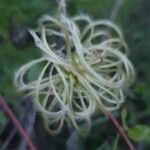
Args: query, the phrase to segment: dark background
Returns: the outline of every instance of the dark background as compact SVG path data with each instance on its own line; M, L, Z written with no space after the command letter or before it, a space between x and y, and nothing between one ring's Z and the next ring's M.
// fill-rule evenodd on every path
M93 127L91 133L85 138L81 137L74 132L65 130L59 135L55 137L48 135L44 129L40 115L35 118L35 113L29 100L22 98L22 95L17 92L13 84L13 77L16 70L23 64L28 61L39 57L40 53L34 45L30 36L26 30L30 27L36 27L36 20L43 14L55 15L57 11L57 5L56 1L48 0L0 0L0 94L4 96L7 102L13 111L30 134L35 144L39 150L45 150L50 149L54 150L61 149L72 149L106 150L126 150L127 146L121 138L117 138L117 132L111 122L105 117L101 117L93 123ZM148 150L150 146L150 77L150 0L73 0L67 0L68 12L71 16L82 13L86 13L96 19L105 18L114 20L122 29L130 49L130 54L129 56L135 67L136 71L136 80L134 84L127 92L126 102L119 111L115 113L118 120L125 122L130 128L126 131L129 137L134 144L137 150ZM22 150L26 147L15 128L10 121L8 117L6 117L0 108L0 149L5 150L13 150L18 149ZM35 70L29 76L35 76L37 70ZM115 142L117 143L117 147L115 147Z

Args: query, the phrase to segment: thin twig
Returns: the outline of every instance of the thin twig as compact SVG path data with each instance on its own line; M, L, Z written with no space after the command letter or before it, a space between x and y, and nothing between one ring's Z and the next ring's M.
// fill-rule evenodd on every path
M16 132L16 128L14 128L9 134L8 136L3 143L1 147L1 150L6 150L9 145L9 144L14 136L15 136Z
M32 103L32 101L26 101L26 98L24 101L25 105L21 107L23 108L21 108L22 112L21 110L22 117L21 121L25 130L26 130L26 133L30 136L32 132L34 123L35 121L36 113ZM26 144L24 140L20 140L22 141L20 142L18 150L25 150L26 148Z
M117 132L117 134L116 139L115 139L112 150L117 150L119 140L120 136Z
M119 133L127 144L129 148L129 150L135 150L135 149L131 142L128 138L122 127L120 125L116 119L112 114L113 113L107 112L106 113L106 114L113 123L116 128L117 129Z
M65 0L57 0L59 7L60 16L62 14L66 15L66 4Z
M116 17L117 17L118 11L123 3L123 0L116 0L116 1L113 8L111 13L110 16L110 20L115 21Z
M18 130L23 139L25 140L27 144L30 149L31 150L36 150L35 146L34 145L23 128L22 127L17 119L7 104L2 96L0 94L0 104L2 107L4 111L9 117L14 124Z

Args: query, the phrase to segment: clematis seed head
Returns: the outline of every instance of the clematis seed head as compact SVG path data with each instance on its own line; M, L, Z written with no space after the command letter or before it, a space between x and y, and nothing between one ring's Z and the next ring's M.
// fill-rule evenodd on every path
M28 95L32 96L37 110L42 113L46 127L51 134L56 134L60 132L63 126L64 122L67 122L69 126L73 126L79 133L84 133L83 130L89 131L91 127L91 118L97 110L106 111L113 111L118 109L124 101L124 91L133 83L135 74L133 66L129 59L127 58L128 52L128 48L121 31L117 25L107 20L93 20L86 15L81 15L73 17L72 18L62 14L60 17L53 17L46 15L39 19L38 27L30 32L34 39L36 45L41 52L41 57L25 64L15 73L15 84L20 91L27 91ZM38 73L38 77L33 81L25 81L23 77L38 64L44 65Z

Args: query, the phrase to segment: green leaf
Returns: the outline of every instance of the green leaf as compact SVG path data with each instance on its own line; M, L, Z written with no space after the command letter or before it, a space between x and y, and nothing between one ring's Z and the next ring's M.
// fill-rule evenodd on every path
M121 111L121 116L123 127L126 131L128 135L133 141L138 142L150 142L150 127L149 127L145 125L136 125L131 128L128 127L126 123L127 112L126 109L123 109L122 113Z
M134 127L130 128L128 128L127 132L129 137L134 141L137 142L150 142L150 127L149 127L145 125L135 125Z

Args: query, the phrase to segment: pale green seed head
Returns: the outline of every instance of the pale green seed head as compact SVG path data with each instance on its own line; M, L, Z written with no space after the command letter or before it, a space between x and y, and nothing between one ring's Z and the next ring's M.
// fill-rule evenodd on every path
M41 112L45 120L45 124L51 134L56 134L61 131L64 122L66 121L70 127L72 124L79 133L83 129L90 129L91 123L91 117L97 110L108 111L112 111L118 109L124 100L124 92L127 87L131 85L134 79L134 69L130 61L127 57L127 46L121 31L115 24L107 20L93 20L87 16L81 15L71 18L70 18L65 15L59 17L43 16L38 23L38 28L34 30L29 30L34 39L36 45L41 51L41 58L36 59L24 65L16 72L15 79L15 85L20 89L18 90L28 91L28 95L33 97L37 110ZM24 79L25 74L36 65L42 63L46 63L39 73L37 80L30 82L25 82Z

